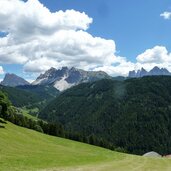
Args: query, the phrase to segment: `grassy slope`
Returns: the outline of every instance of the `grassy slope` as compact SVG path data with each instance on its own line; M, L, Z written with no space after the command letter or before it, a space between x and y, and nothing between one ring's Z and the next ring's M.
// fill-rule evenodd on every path
M29 114L30 110L25 108L21 108L19 109L23 112L21 113L28 118L36 121L39 120L36 116L31 116L33 115ZM34 110L33 108L33 110L37 111L36 107Z
M93 146L59 138L54 137L46 135L27 129L16 126L8 122L5 129L1 128L0 131L0 170L3 171L28 171L26 170L32 171L36 170L53 171L57 170L62 171L68 170L69 171L81 170L90 171L104 171L116 171L144 171L148 170L153 171L164 171L171 170L171 160L167 159L157 159L147 158L119 153Z

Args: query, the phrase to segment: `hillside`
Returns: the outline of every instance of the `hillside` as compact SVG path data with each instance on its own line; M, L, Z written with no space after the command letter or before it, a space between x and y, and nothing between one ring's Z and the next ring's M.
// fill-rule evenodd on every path
M19 107L37 108L41 108L45 106L46 104L47 103L57 96L58 92L55 88L48 86L36 86L28 85L15 87L11 87L3 86L1 84L0 89L7 94L10 100L14 106Z
M58 121L62 123L67 130L80 133L80 134L88 136L95 136L102 139L102 141L107 141L112 143L116 147L120 147L130 153L139 154L143 154L149 151L156 151L163 155L171 153L171 77L167 76L157 76L153 77L146 77L135 79L130 79L123 81L103 80L92 83L82 84L72 88L66 91L59 96L40 113L40 117L49 121Z
M70 171L75 170L90 171L94 170L99 171L114 171L130 171L135 170L140 171L144 171L148 170L152 171L156 171L171 170L171 163L169 159L162 159L148 158L136 156L115 152L101 148L68 140L60 138L50 136L43 134L27 129L16 126L8 122L5 129L0 128L0 167L1 171L40 171L52 171L50 170L59 171Z

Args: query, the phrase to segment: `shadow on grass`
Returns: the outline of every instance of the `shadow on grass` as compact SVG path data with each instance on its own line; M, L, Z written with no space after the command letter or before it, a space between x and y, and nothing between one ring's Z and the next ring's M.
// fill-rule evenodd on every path
M7 122L6 122L1 119L0 118L0 123L3 124L7 124ZM4 125L0 125L0 128L5 128L5 126Z

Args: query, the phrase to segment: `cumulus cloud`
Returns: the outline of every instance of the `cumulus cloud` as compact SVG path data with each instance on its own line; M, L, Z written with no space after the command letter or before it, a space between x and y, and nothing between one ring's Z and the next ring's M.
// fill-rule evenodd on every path
M170 55L167 50L166 47L162 46L155 46L154 48L150 49L148 49L143 53L137 56L137 61L140 63L162 63L168 61L170 61Z
M94 37L86 31L93 20L83 12L83 13L73 10L52 12L37 0L29 0L26 2L19 0L2 0L0 3L0 18L2 22L0 22L0 31L8 33L7 36L0 38L0 63L7 63L12 64L16 63L23 64L25 71L30 72L42 72L46 70L50 67L73 66L84 69L90 70L94 70L98 68L105 68L105 66L111 66L116 63L121 62L118 57L114 55L116 51L115 42L112 40L108 40L98 37Z
M84 12L82 13L78 12L74 10L58 11L53 13L49 11L49 9L44 6L37 0L29 0L26 2L19 0L1 0L0 5L1 10L0 13L0 18L1 20L0 27L2 31L8 31L16 36L19 36L18 33L30 37L36 35L48 35L52 34L58 30L64 29L66 30L70 29L74 30L81 29L85 30L88 29L90 23L92 23L92 18L88 17Z
M28 61L25 65L24 67L26 72L28 71L29 72L42 72L49 69L51 67L57 67L57 62L53 60L49 59L45 57L44 57L37 59Z
M166 68L171 71L171 53L169 53L167 49L165 48L167 47L161 46L156 46L150 49L147 49L146 51L139 55L138 55L136 59L137 59L137 63L135 64L135 68L140 69L142 67L148 70L152 69L155 66L157 66L161 68L163 67Z
M73 10L60 11L52 12L37 0L28 0L25 2L21 0L0 0L0 32L6 33L4 37L0 37L0 64L22 64L25 72L36 73L43 72L51 67L61 68L63 66L75 67L87 70L92 70L97 71L102 70L113 76L120 75L126 76L130 70L137 69L143 67L147 69L153 66L163 66L171 69L170 64L170 55L166 48L162 46L157 46L151 49L146 50L145 52L137 56L137 62L134 63L129 61L125 58L116 55L116 46L114 40L109 40L99 37L95 37L88 33L87 30L93 21L93 19L83 12L80 12ZM170 14L164 13L160 15L167 18L171 18ZM0 67L0 73L4 72L2 67Z
M171 19L171 12L166 11L162 13L161 12L160 16L167 20L170 19Z
M119 62L115 64L117 65L107 65L100 67L95 68L94 71L100 71L98 70L104 71L109 74L113 76L128 76L128 72L136 69L135 67L135 63L125 60L127 59L123 57L117 57L116 61L117 61Z

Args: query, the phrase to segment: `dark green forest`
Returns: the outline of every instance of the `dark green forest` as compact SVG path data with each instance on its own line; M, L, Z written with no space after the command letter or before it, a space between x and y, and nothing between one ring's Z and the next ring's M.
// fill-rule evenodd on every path
M111 144L107 142L102 142L101 139L97 139L96 137L92 136L87 136L76 133L75 132L67 131L64 129L62 124L55 122L57 123L50 122L46 122L42 120L34 120L23 115L18 109L19 108L14 107L10 101L9 100L6 93L0 91L0 128L5 128L5 124L7 124L6 120L7 121L11 122L19 126L35 130L36 131L50 135L61 137L77 141L87 143L104 147L108 148L113 149L113 145L112 147Z
M68 132L74 132L87 137L95 137L101 140L101 143L106 142L114 147L130 153L139 154L143 154L149 151L156 151L163 155L171 153L171 77L167 76L154 76L152 77L146 77L133 79L129 79L121 81L111 80L102 80L91 83L86 83L79 85L67 90L60 95L52 102L41 111L39 115L41 118L51 122L60 122Z
M164 155L171 153L171 77L167 76L155 76L151 77L147 77L132 79L113 80L109 79L88 83L84 83L60 93L51 87L37 87L27 86L14 88L1 86L0 97L0 117L15 124L44 133L71 139L108 148L114 150L138 154L144 154L144 153L152 150ZM30 108L39 107L40 111L39 116L42 120L32 120L23 115L16 107L24 107ZM5 127L5 123L1 118L0 123L1 128Z
M1 84L0 89L4 92L5 92L12 103L15 107L21 107L34 108L36 107L40 109L44 108L46 104L50 102L53 99L59 94L59 91L53 87L49 86L32 86L30 85L14 87L10 87L2 86Z

